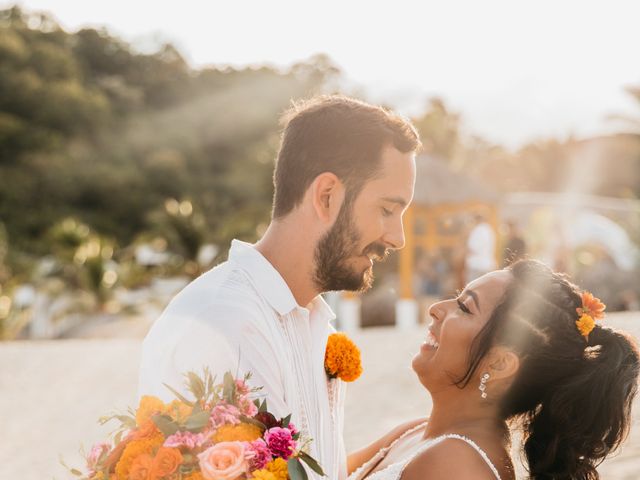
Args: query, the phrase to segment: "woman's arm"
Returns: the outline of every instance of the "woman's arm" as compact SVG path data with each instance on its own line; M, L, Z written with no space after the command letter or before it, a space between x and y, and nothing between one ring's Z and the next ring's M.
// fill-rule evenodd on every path
M386 447L408 430L426 421L426 417L409 421L399 425L377 440L366 446L349 454L347 458L347 469L349 475L359 467L368 461L381 449Z

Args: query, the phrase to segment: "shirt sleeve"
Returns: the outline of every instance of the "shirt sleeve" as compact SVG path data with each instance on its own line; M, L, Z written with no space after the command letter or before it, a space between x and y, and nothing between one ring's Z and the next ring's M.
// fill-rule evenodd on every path
M251 387L263 387L254 396L267 399L269 409L275 416L286 416L291 412L286 403L279 359L273 345L264 329L260 327L261 319L256 318L256 313L239 306L218 307L207 313L180 319L182 326L174 335L162 354L162 358L154 364L146 365L146 370L153 370L147 376L151 381L141 382L141 393L150 392L165 401L169 401L175 398L172 392L162 384L167 384L188 398L192 398L185 381L185 374L190 371L202 375L206 366L215 378L216 383L221 382L226 371L230 372L235 376L240 378L249 373L251 377L248 382ZM161 355L152 355L157 358Z

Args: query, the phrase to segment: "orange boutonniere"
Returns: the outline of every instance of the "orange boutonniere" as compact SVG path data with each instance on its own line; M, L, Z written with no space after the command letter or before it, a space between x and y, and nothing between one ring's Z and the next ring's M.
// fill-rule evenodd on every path
M607 306L589 292L582 292L582 307L578 307L576 310L580 318L576 322L577 327L582 336L583 335L587 341L589 333L595 328L595 321L604 317L604 311Z
M351 339L344 333L333 333L328 338L325 355L325 371L330 378L338 378L346 382L351 382L356 380L362 374L362 368L360 355L360 351Z

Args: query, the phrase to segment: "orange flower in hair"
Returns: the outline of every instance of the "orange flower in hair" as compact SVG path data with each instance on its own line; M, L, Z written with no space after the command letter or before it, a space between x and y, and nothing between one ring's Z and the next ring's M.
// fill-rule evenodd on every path
M577 312L580 316L585 315L591 316L594 320L598 320L604 317L604 312L606 305L597 298L593 296L590 292L582 292L582 307L576 308Z
M360 351L351 339L344 333L334 333L329 336L326 347L325 358L325 371L330 378L339 378L346 382L351 382L356 380L362 373L362 368L360 356Z
M582 307L578 307L576 310L580 317L576 322L576 326L583 337L588 341L588 337L590 333L595 327L595 321L604 317L605 304L595 297L589 292L582 292Z

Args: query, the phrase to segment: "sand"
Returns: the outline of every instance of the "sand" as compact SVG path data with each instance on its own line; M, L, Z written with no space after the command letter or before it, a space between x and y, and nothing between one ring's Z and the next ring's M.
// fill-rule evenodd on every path
M82 466L80 451L81 445L88 449L94 442L105 439L113 426L99 426L96 419L113 411L121 412L135 404L140 346L147 322L122 321L77 333L85 337L100 336L121 338L89 338L38 342L24 341L0 344L0 422L3 432L0 448L0 480L32 480L73 478L58 462L61 455L70 466ZM423 339L424 327L404 332L390 328L366 329L353 337L363 352L364 375L349 387L346 409L345 439L348 449L363 445L405 420L427 415L430 407L429 398L417 381L410 367L411 360ZM604 480L640 479L640 406L636 405L630 438L618 455L607 460L599 469ZM640 338L640 312L608 315L608 323L630 331Z

